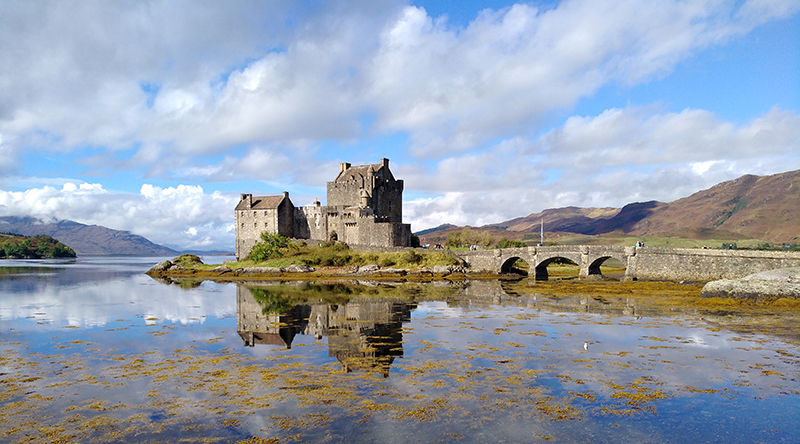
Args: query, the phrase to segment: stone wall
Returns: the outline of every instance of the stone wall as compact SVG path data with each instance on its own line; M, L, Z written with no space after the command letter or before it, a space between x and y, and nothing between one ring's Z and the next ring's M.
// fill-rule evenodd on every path
M735 250L688 249L638 247L628 266L633 268L632 272L638 279L649 280L689 280L706 281L722 279L740 278L757 272L775 269L800 266L800 253L789 252Z
M303 207L296 207L294 215L294 237L300 239L308 239L322 241L327 240L328 232L328 225L327 208L317 205Z
M244 210L236 211L236 254L237 258L242 258L247 256L255 244L260 241L260 236L263 231L275 232L278 228L278 209L268 209L266 210Z
M258 209L250 208L235 211L236 249L236 257L241 260L248 255L256 243L261 241L261 232L277 233L290 238L295 237L295 221L294 217L295 209L290 200L286 197L277 208Z

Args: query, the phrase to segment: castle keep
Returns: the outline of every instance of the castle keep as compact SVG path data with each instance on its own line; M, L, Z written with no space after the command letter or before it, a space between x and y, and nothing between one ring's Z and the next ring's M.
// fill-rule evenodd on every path
M244 193L235 209L236 245L236 258L244 259L260 239L261 232L275 233L291 238L324 241L331 240L345 242L351 245L390 247L397 246L409 246L411 237L410 224L402 224L402 202L403 180L396 180L389 169L389 159L383 158L380 164L356 166L344 162L340 166L340 172L334 181L327 183L327 206L321 206L319 201L308 207L294 207L287 192L279 196L254 196Z

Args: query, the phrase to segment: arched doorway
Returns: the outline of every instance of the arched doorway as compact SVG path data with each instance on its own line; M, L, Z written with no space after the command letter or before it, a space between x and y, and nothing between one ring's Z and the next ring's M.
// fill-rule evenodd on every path
M535 276L536 280L559 279L557 280L576 279L579 277L580 267L576 262L564 257L551 257L541 262L535 269Z

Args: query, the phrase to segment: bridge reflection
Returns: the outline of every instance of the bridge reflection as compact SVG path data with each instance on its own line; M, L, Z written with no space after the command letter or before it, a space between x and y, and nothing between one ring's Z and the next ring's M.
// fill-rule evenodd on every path
M340 304L332 303L314 303L292 304L279 287L251 287L237 285L237 330L243 341L244 346L254 346L258 344L276 345L290 349L296 335L313 335L318 341L327 336L329 356L336 358L346 372L355 371L377 372L386 377L395 358L403 355L402 338L402 323L410 321L410 314L417 304L389 298L355 298Z

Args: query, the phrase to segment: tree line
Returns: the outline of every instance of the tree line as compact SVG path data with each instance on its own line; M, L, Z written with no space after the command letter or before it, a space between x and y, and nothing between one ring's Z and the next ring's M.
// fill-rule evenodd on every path
M485 248L491 248L495 243L496 239L487 231L472 230L470 227L466 227L461 230L452 232L448 234L445 240L445 246L453 248L458 248L474 246ZM504 238L497 241L496 248L504 248L527 247L526 243L521 241Z

